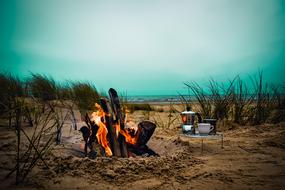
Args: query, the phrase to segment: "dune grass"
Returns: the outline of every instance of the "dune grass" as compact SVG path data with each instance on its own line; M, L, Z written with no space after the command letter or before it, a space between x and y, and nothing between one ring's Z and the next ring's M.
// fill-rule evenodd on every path
M72 82L71 85L71 91L73 99L76 101L78 106L81 111L92 110L94 109L94 105L95 103L99 103L100 97L100 95L94 85L95 84L93 84L89 82Z
M257 76L251 77L251 88L238 76L226 83L219 83L213 79L210 79L208 84L205 88L195 82L184 83L194 97L194 99L184 103L185 107L189 107L189 102L198 102L199 107L197 111L201 113L204 118L214 118L220 120L228 120L240 124L247 124L258 125L269 121L270 116L273 121L285 121L284 112L284 94L282 94L280 85L269 85L263 78L263 73L261 70ZM273 113L277 114L275 117Z
M127 103L126 105L130 112L132 113L132 112L140 110L145 111L154 111L154 108L153 108L148 104L145 103L143 104Z
M250 114L248 111L249 110L248 107L254 103L254 98L255 94L250 94L248 87L245 82L244 82L238 77L234 86L233 91L233 100L232 104L233 112L233 121L236 123L240 124L244 124Z
M32 76L28 81L28 85L31 95L42 100L42 101L46 101L53 100L57 99L57 92L58 88L57 84L53 78L44 75L36 74L32 74Z
M212 118L213 116L213 109L211 100L209 96L210 95L206 93L202 86L195 82L191 82L187 83L183 83L189 88L189 91L194 95L196 102L197 100L199 104L199 108L198 112L200 112L203 116L205 118ZM185 106L189 106L188 104Z
M81 110L93 110L94 103L99 101L100 95L93 84L88 82L72 82L60 83L56 81L51 77L38 74L32 74L27 80L21 80L17 77L10 74L0 73L0 117L2 121L8 118L10 127L16 131L16 143L15 168L6 176L8 177L15 172L16 174L16 184L22 183L26 178L38 161L41 161L48 167L45 163L45 155L49 152L50 148L53 143L60 144L61 140L61 130L70 114L75 119L73 110L77 107ZM33 128L33 134L31 138L26 134L23 127L26 123ZM28 141L27 150L25 147L21 147L21 139L25 137ZM39 148L42 138L48 136L48 140ZM65 111L61 108L68 109ZM38 129L40 125L42 127Z

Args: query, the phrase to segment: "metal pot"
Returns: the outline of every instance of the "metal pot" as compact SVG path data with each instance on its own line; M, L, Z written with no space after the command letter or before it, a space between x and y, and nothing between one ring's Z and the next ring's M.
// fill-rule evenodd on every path
M198 118L198 120L199 124L202 120L202 119L199 113L198 113L191 111L185 111L181 113L182 123L182 132L184 133L191 134L195 134L195 126L194 128L195 116L199 117Z

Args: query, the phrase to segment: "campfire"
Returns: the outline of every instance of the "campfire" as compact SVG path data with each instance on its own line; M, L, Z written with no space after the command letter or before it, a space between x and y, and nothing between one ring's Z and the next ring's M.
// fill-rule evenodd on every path
M155 152L150 149L146 144L149 140L153 133L157 125L149 121L143 121L139 123L137 127L127 127L125 126L127 115L127 109L122 110L117 93L112 87L109 91L110 101L105 98L100 98L100 104L95 103L96 111L91 114L91 116L88 114L85 115L85 123L88 125L83 127L79 130L82 132L85 143L85 154L87 157L87 147L91 149L89 155L95 153L94 146L100 146L101 154L108 156L127 157L139 155L140 156L159 156Z

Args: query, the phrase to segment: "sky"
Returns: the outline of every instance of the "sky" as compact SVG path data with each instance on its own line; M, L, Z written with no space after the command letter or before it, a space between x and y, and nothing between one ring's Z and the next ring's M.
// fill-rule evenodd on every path
M130 0L97 1L85 0L16 0L0 0L0 66L1 72L10 72L23 78L27 77L32 73L38 73L51 76L60 81L71 80L92 81L99 91L106 91L111 87L131 95L169 95L184 91L186 86L182 83L194 81L204 85L211 78L223 82L233 78L238 74L247 81L250 75L256 75L259 70L263 70L265 79L269 82L276 83L285 82L285 7L285 0L146 0L142 1Z

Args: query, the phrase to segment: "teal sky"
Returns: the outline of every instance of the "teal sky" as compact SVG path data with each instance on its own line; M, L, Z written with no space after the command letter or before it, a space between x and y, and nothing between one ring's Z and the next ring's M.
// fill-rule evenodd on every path
M285 1L281 0L148 0L141 1L131 0L98 1L75 0L0 0L0 53L1 71L8 71L23 77L29 76L30 72L45 74L52 76L58 80L86 80L94 82L99 90L107 90L110 86L133 95L173 94L184 89L183 82L194 81L204 84L211 76L219 81L224 81L238 74L245 78L249 75L258 73L259 68L263 70L267 81L277 83L285 81Z

